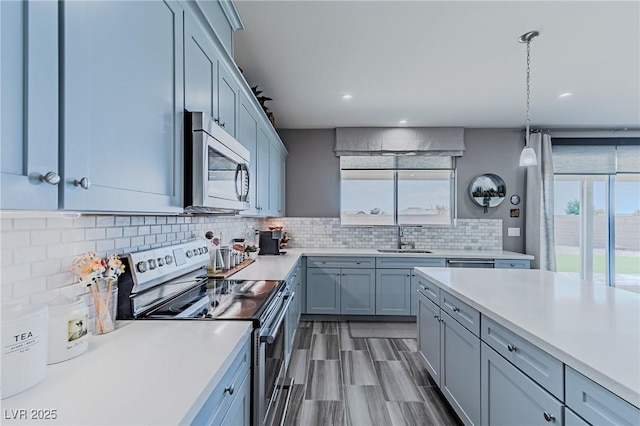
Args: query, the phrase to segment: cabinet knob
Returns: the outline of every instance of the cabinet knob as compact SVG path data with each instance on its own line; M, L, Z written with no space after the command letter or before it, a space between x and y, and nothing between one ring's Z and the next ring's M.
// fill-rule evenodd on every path
M229 386L224 389L224 393L228 393L229 395L233 395L234 391L234 390L233 386Z
M405 276L409 277L412 275L408 274Z
M73 185L78 187L78 186L86 190L90 188L91 184L89 178L85 177L81 178L83 179L73 181Z
M516 351L517 348L513 345L508 343L507 348L510 351L508 352L512 352Z
M547 412L544 412L543 414L544 418L547 422L551 422L555 421L555 417L551 414Z
M457 307L453 307L453 312L459 312L460 309Z
M434 315L432 316L436 319L438 319L438 315Z
M51 171L43 175L40 176L40 181L46 182L47 183L51 185L56 185L60 182L61 178L60 177L57 173Z
M438 320L440 323L444 322L444 319L443 318L439 318Z
M220 127L225 128L225 122L220 122Z

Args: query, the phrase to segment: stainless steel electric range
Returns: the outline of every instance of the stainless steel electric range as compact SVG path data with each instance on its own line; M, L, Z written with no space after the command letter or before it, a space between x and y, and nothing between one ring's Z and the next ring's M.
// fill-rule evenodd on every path
M151 320L232 320L251 321L253 325L252 342L252 420L254 426L274 425L280 422L281 403L280 397L286 393L281 390L291 387L284 378L285 372L285 320L288 308L294 296L284 281L256 280L208 279L205 267L209 260L209 250L205 241L194 241L187 243L128 254L124 257L127 267L118 284L118 319Z

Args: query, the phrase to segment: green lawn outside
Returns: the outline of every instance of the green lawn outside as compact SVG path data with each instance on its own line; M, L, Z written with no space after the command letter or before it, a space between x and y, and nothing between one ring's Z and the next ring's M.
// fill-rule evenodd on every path
M622 256L615 256L615 267L616 273L627 274L640 274L640 258L636 257ZM580 268L579 258L579 254L557 254L556 257L557 267L557 271L562 272L578 272ZM593 259L594 263L593 268L593 273L605 273L605 255L594 255Z

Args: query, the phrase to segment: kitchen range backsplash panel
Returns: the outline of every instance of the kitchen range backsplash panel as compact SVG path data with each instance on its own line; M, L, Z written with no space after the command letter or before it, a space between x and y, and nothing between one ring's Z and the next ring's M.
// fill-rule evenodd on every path
M209 216L186 217L178 216L100 216L91 215L74 218L56 217L2 218L0 226L1 271L0 276L2 303L44 303L61 294L69 297L86 294L86 287L76 283L70 268L74 258L91 250L102 256L112 253L122 254L186 242L198 238L203 238L206 231L211 230L218 236L223 233L223 244L227 244L233 238L253 238L254 231L262 228L263 220L254 218Z
M265 220L265 226L282 226L291 238L288 247L343 248L355 248L388 249L397 248L398 240L398 226L340 226L340 218L270 218ZM457 249L480 250L502 250L502 219L458 219L456 227L435 227L403 226L403 242L415 242L415 249Z

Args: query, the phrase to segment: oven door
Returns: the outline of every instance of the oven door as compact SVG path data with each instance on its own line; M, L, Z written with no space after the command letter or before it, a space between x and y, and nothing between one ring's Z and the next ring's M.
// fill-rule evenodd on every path
M292 301L287 293L283 298L282 306L274 316L274 320L259 330L259 362L257 382L258 386L257 398L258 414L257 419L258 425L271 425L280 423L275 418L278 414L277 406L285 374L285 365L286 315Z

